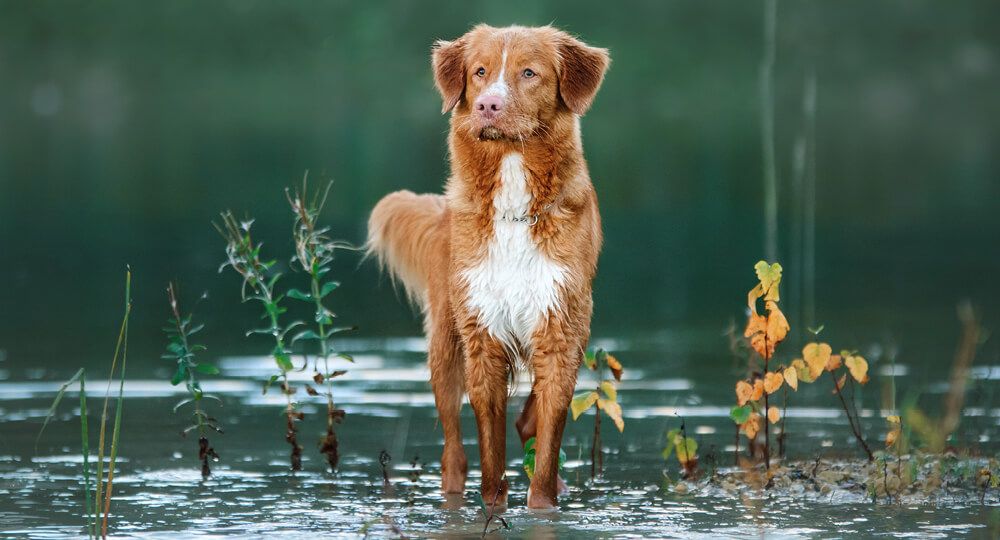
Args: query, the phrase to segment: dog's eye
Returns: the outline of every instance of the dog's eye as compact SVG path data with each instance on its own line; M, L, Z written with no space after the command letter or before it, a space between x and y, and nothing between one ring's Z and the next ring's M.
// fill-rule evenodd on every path
M485 76L486 72L486 71L484 67L480 67L476 72L476 75L480 77L481 77Z
M525 69L523 72L523 76L526 78L531 78L535 76L536 75L534 71L530 69Z

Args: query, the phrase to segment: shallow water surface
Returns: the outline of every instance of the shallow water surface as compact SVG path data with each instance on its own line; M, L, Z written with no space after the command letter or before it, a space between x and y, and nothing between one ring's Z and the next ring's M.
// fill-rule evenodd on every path
M463 429L471 469L466 497L443 497L438 491L442 435L437 423L420 339L353 340L345 345L357 358L346 377L336 379L336 399L348 415L338 430L342 460L337 474L329 474L315 446L324 423L324 403L299 391L306 417L299 431L304 450L304 472L289 473L280 393L261 394L261 382L275 369L266 357L231 357L219 359L223 377L207 378L205 390L222 398L224 406L212 409L227 431L210 439L221 456L210 479L203 481L198 470L196 438L178 436L186 420L171 409L183 394L160 378L128 380L119 468L115 476L112 527L114 536L163 537L183 535L314 537L317 533L341 536L480 536L484 523L475 492L478 482L475 428L470 407L463 407ZM677 476L676 461L663 462L664 432L684 420L689 433L699 441L703 468L732 465L733 425L727 417L735 375L703 373L697 354L674 353L663 359L663 337L645 341L596 343L617 351L627 370L620 394L627 424L624 436L604 421L605 475L590 482L589 446L593 425L592 413L568 423L564 445L568 458L564 474L571 488L557 512L531 512L523 508L527 484L513 427L509 431L510 508L503 516L512 529L493 533L515 537L787 537L881 535L925 537L992 536L1000 529L1000 502L994 494L981 505L977 493L952 495L916 504L873 504L859 493L836 490L825 495L783 492L731 495L722 490L702 489L683 495L669 486ZM64 373L4 372L0 387L0 534L16 537L78 537L83 532L80 510L83 501L77 395L70 391L34 451L34 439ZM858 457L845 419L826 389L802 389L789 407L789 458ZM877 448L883 430L877 385L870 385L858 399L867 433ZM984 407L970 421L983 451L990 451L997 411ZM92 376L88 383L92 436L104 385ZM392 457L389 486L384 485L378 455L383 449ZM511 402L510 425L529 385L521 381ZM994 384L993 369L983 368L972 375L985 384ZM906 364L896 364L897 383L906 379ZM581 373L580 387L593 385L592 373ZM295 374L304 383L309 373ZM676 342L669 350L684 351Z

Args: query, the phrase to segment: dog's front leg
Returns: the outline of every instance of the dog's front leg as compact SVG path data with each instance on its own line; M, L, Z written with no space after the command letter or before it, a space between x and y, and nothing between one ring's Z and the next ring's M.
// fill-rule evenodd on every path
M505 468L506 432L506 411L508 396L508 365L503 347L493 338L481 330L466 339L466 389L477 421L482 474L481 493L486 506L506 507L507 501L508 483L503 477Z
M536 430L536 451L534 475L528 493L528 508L553 508L556 504L559 490L558 459L568 409L575 386L577 374L582 358L579 350L567 346L567 339L550 338L538 340L532 360L535 376L535 383L533 388Z

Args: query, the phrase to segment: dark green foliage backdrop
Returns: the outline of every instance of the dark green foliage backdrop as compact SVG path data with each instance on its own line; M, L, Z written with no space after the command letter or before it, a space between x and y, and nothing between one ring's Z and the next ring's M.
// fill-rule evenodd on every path
M428 66L429 45L437 38L454 38L474 23L555 24L612 51L613 66L594 107L583 121L586 150L602 205L607 241L596 289L595 336L634 335L699 328L718 329L738 317L763 243L758 72L762 51L762 5L758 2L651 1L639 2L241 2L4 2L0 3L0 347L13 365L77 365L110 355L125 263L134 268L133 348L151 359L162 349L159 325L168 315L164 289L168 279L180 280L182 300L210 290L211 299L199 307L212 354L263 351L265 346L241 340L241 330L253 325L253 309L239 305L237 279L216 273L224 243L209 224L223 208L254 214L266 251L288 263L292 220L281 191L309 170L312 178L337 181L325 216L339 238L361 243L368 209L391 189L439 190L446 174L446 128ZM802 97L806 73L817 75L817 313L843 338L863 342L889 336L916 352L948 353L957 334L952 305L967 296L985 308L987 322L997 319L1000 218L1000 99L1000 4L988 0L953 3L921 1L780 2L775 89L781 260L792 261L801 253L788 242L798 201L791 196L792 150L803 124ZM345 286L332 299L344 321L360 325L364 335L414 335L421 327L371 265L349 252L335 266ZM802 306L797 287L789 286L785 304L790 315Z

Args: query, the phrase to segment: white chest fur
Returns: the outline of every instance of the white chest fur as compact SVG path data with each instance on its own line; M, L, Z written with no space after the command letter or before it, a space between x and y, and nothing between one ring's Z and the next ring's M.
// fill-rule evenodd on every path
M539 250L531 235L529 222L509 219L526 215L530 210L532 199L521 154L511 153L504 157L500 167L501 186L494 198L493 234L484 257L478 264L462 272L468 286L467 306L478 314L478 320L493 336L511 348L530 348L532 335L548 311L558 307L560 286L564 280L567 269L545 257Z

